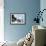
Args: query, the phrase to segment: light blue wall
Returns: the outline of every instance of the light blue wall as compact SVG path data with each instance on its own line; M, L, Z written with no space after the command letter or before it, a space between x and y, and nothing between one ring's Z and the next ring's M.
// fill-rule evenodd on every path
M42 18L43 16L43 21L44 22L40 21L40 25L45 26L46 28L46 10L43 12ZM41 10L46 9L46 4L46 0L41 0L40 3L40 10L43 11Z
M5 40L10 41L17 41L21 38L25 36L32 28L32 25L36 25L35 24L33 21L33 19L37 16L36 13L37 12L39 11L40 7L40 0L4 0L4 24L5 28L4 26L4 31L5 33L4 34L5 38L4 36ZM15 13L13 12L18 13L26 13L26 24L24 25L11 25L10 22L10 13L12 12Z

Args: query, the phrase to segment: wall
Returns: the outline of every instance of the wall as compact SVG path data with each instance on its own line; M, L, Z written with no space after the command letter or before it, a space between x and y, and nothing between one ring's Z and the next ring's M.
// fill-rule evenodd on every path
M33 25L37 24L34 22L33 23L33 19L37 16L36 13L37 12L40 10L40 0L4 0L4 39L8 41L17 41L21 38L25 36L30 30L31 32L32 26ZM10 22L10 13L15 13L13 12L18 13L26 13L26 24L24 25L11 25Z
M46 10L43 12L42 18L43 16L43 21L44 22L40 21L40 25L45 26L46 28ZM41 11L44 9L46 9L46 4L46 0L41 0L40 3L40 7Z

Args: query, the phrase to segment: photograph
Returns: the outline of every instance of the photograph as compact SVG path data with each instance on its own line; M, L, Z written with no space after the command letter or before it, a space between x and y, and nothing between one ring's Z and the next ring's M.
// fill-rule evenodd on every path
M23 13L11 13L10 16L10 23L13 24L25 24L25 14Z

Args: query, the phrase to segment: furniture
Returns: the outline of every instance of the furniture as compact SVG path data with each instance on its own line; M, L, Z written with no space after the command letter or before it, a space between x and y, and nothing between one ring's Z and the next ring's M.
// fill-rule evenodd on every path
M32 27L32 33L34 36L34 41L31 46L42 46L46 45L46 29L44 27L37 25L33 26Z
M31 45L32 46L46 46L46 28L42 27L44 26L35 25L33 26L32 27L32 34L34 39ZM6 45L9 46L22 46L25 39L25 37L24 37L18 41L17 44L15 42L9 43L9 42L6 44L3 45L6 46Z

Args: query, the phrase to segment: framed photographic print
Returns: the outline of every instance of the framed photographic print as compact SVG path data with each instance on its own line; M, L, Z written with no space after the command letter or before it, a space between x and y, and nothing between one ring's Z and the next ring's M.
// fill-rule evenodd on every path
M10 16L10 23L13 24L25 24L26 22L25 21L26 17L25 19L25 13L11 13Z

